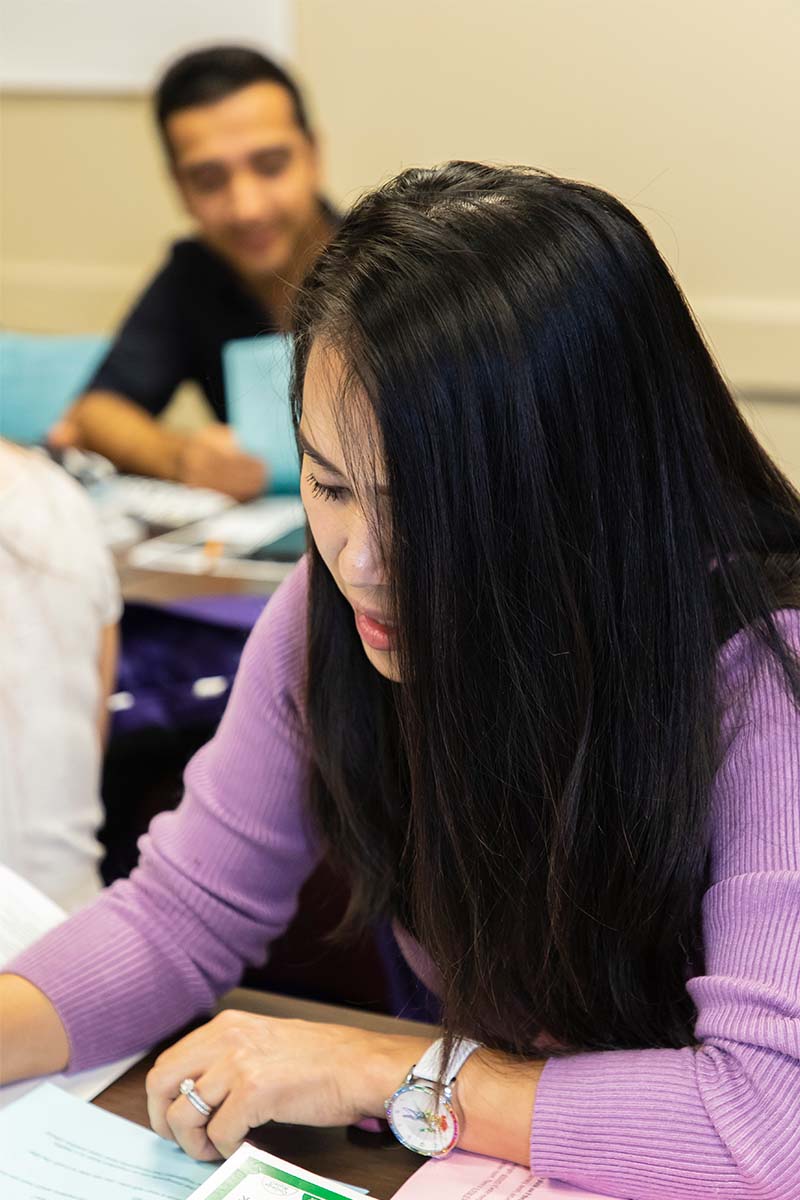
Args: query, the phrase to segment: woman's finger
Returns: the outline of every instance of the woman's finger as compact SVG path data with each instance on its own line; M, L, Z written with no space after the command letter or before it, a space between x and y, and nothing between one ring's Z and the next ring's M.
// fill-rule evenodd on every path
M224 1103L230 1087L229 1075L220 1063L195 1081L195 1093L212 1111L211 1117L198 1110L187 1095L179 1094L166 1109L165 1120L171 1136L189 1156L202 1161L212 1161L220 1158L220 1152L208 1134L208 1126L218 1108Z
M232 1087L224 1101L211 1117L205 1132L208 1139L223 1158L228 1158L247 1138L251 1130L267 1123L271 1116L268 1106L268 1100L263 1087L240 1076Z
M146 1081L146 1089L148 1118L152 1128L159 1136L168 1140L175 1140L166 1118L166 1114L169 1107L180 1093L177 1087L166 1087L155 1073L155 1066L148 1074Z
M212 1022L190 1033L160 1054L147 1076L146 1081L148 1116L153 1130L163 1138L174 1140L166 1115L169 1108L180 1095L180 1085L184 1078L197 1079L205 1073L219 1053L217 1045L218 1040Z

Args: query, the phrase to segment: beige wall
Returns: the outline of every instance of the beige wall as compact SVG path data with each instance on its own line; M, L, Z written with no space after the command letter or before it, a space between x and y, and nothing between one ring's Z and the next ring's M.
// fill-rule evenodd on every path
M406 0L399 6L384 0L299 0L300 61L327 129L331 177L338 196L347 198L401 166L463 156L523 162L592 181L617 193L645 221L675 269L733 378L741 384L800 388L800 238L797 231L800 200L800 106L797 100L797 50L800 32L800 6L793 0L514 0Z
M168 184L152 131L148 103L141 97L16 94L2 98L3 185L0 191L0 232L2 236L2 322L16 328L39 331L95 331L112 329L134 292L158 262L166 242L184 226Z
M794 69L800 22L797 0L601 0L355 0L297 0L299 70L311 90L322 130L332 197L342 203L402 166L460 156L527 162L596 182L613 190L644 219L681 281L731 380L742 389L800 391L800 240L796 228L800 196L800 117ZM103 329L112 327L134 289L145 279L183 222L166 185L144 98L16 96L5 99L3 124L5 181L2 193L3 321L27 329ZM800 480L800 409L785 403L758 408L782 458Z

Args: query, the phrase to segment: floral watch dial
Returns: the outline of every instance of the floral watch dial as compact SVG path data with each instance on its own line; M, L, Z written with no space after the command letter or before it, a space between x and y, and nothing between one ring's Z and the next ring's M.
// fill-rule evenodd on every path
M403 1085L386 1103L386 1116L395 1135L403 1144L417 1153L432 1157L442 1157L452 1149L458 1140L458 1120L455 1110L444 1093L438 1101L433 1087L423 1082L415 1081Z

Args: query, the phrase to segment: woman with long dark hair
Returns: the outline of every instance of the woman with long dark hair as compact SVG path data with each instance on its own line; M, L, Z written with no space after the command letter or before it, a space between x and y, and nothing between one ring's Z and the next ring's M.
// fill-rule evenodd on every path
M745 426L673 279L638 220L603 191L529 170L454 163L432 171L411 170L358 203L315 268L298 302L294 405L311 548L253 633L221 730L190 766L181 809L156 819L135 874L13 963L4 991L11 1027L38 1035L15 1040L8 1075L94 1063L150 1044L207 1007L288 923L301 881L324 849L346 869L352 884L351 923L390 916L410 962L442 999L442 1043L234 1014L217 1018L164 1053L148 1079L152 1124L200 1158L226 1153L265 1119L332 1125L387 1112L397 1135L424 1154L461 1147L509 1158L575 1184L636 1198L800 1198L800 500Z

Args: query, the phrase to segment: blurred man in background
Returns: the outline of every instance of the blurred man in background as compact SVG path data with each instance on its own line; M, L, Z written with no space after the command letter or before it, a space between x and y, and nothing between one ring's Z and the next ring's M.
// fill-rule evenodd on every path
M264 463L240 450L227 422L221 348L230 340L291 329L292 294L335 229L336 216L321 197L318 149L298 86L279 66L254 49L219 47L190 53L169 67L155 94L155 113L174 183L197 228L195 237L176 242L166 263L134 305L84 395L49 433L54 447L76 445L102 453L123 470L220 489L242 500L259 494L267 485ZM204 392L217 420L194 434L178 433L156 420L181 383L194 380Z

